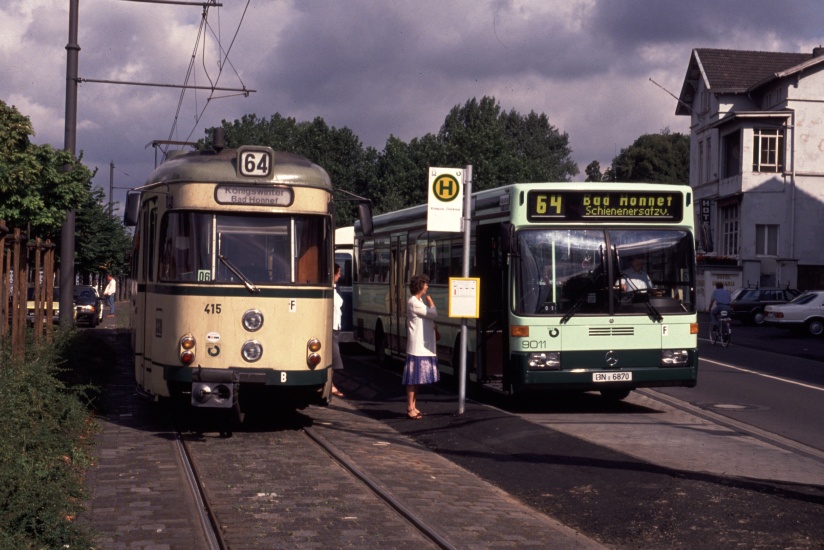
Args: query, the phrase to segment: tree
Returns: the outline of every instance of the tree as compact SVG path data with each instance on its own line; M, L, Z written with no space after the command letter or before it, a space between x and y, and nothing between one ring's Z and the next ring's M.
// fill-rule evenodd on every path
M267 121L252 114L230 123L223 120L227 146L262 145L302 155L326 169L335 187L372 199L374 213L391 211L427 202L427 169L432 166L473 167L473 190L482 190L516 182L567 181L579 171L571 157L568 136L550 125L546 115L532 112L524 116L515 111L503 112L495 98L486 96L478 100L474 98L451 109L437 134L426 134L407 143L392 135L388 139L382 152L363 147L356 135L348 128L330 128L319 116L310 122L300 122L274 114ZM337 226L352 225L355 217L353 204L345 200L337 200ZM347 199L348 195L338 194L336 199Z
M14 106L10 107L0 100L0 219L5 219L9 227L30 228L30 235L55 240L68 210L76 208L88 192L88 187L94 173L81 163L82 158L74 158L69 151L57 150L48 145L37 146L31 143L29 139L34 133L29 118L21 114Z
M132 238L119 217L110 214L103 189L97 187L90 191L76 210L76 240L75 269L85 283L89 282L91 274L103 271L110 272L116 276L128 272L128 255L131 250Z
M587 182L597 182L604 181L603 178L600 167L600 164L596 159L586 166L585 173L587 176L585 180Z
M689 184L689 137L679 133L672 133L667 127L658 134L646 134L641 136L630 146L623 150L613 159L611 168L607 172L603 179L608 180L626 182L652 182L678 184Z
M504 114L495 98L484 96L479 102L474 98L466 102L463 107L455 106L447 116L438 136L443 147L446 164L453 166L473 165L473 190L482 190L518 182L567 181L579 172L577 166L572 160L567 133L562 134L549 124L546 115L532 112L524 116L513 110Z

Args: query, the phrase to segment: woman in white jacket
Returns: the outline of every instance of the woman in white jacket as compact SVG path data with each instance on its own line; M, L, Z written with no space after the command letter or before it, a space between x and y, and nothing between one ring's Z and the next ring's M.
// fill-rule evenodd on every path
M424 275L415 275L410 282L410 291L412 295L407 304L407 340L406 353L407 357L403 373L402 383L406 385L407 397L407 417L413 419L421 419L423 415L416 407L416 397L419 385L439 382L439 374L437 360L435 325L434 321L437 317L437 310L431 297L425 294L428 288L428 277Z

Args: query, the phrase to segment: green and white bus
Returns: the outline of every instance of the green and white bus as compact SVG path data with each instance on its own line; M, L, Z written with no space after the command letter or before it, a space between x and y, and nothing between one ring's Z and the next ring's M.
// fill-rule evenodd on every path
M515 184L472 194L470 276L480 278L480 318L470 320L466 370L469 381L514 393L531 388L547 390L598 391L607 399L623 399L636 387L696 386L698 370L693 191L687 186L658 184L562 182ZM425 205L375 216L372 236L365 236L356 222L356 276L353 287L355 339L383 360L386 356L404 357L406 342L406 303L409 298L408 281L415 274L428 274L431 292L439 312L438 366L447 374L458 374L461 319L447 319L449 278L462 276L463 234L427 232Z

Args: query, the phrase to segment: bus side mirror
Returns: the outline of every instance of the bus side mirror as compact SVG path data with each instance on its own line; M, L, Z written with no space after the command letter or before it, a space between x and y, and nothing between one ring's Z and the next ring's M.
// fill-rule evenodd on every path
M358 202L358 216L360 221L362 234L365 236L371 236L373 233L373 223L371 205L371 201Z
M506 222L500 224L499 239L501 246L502 254L507 255L512 254L515 247L515 236L513 224Z
M137 191L129 191L127 194L124 215L124 225L128 227L136 226L138 222L140 199L141 193Z

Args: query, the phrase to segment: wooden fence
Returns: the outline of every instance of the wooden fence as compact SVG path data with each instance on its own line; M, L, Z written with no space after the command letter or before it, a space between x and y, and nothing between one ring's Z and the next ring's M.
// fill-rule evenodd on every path
M54 264L55 246L49 241L42 241L38 238L31 240L19 229L9 230L4 221L0 221L0 314L2 318L0 322L0 345L10 345L13 356L22 356L25 347L27 324L32 326L35 341L45 338L50 342L54 328L52 320L60 305L54 297L55 268Z

